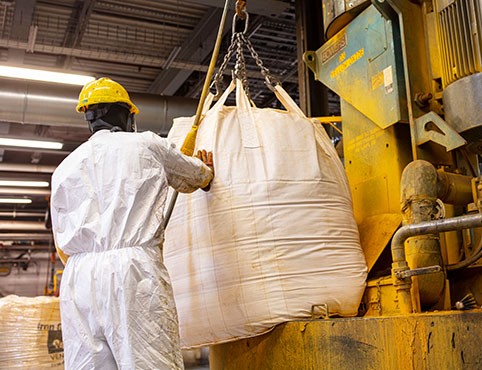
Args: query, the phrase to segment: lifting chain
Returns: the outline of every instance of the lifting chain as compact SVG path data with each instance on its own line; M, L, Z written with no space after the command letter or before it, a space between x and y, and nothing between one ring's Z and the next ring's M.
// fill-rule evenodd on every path
M223 75L229 61L234 53L236 51L236 60L232 76L233 80L237 78L241 80L245 91L249 99L250 96L246 64L243 50L244 44L247 47L252 57L261 71L262 76L265 78L265 83L270 90L274 91L274 86L281 82L272 76L268 68L265 67L258 54L246 34L248 29L249 15L245 8L245 1L238 0L236 4L236 12L233 19L231 43L220 67L214 78L211 87L215 86L216 90L215 100L219 99L222 93L223 87ZM236 31L236 24L237 18L244 19L245 25L243 31ZM244 17L238 14L238 7L240 12Z

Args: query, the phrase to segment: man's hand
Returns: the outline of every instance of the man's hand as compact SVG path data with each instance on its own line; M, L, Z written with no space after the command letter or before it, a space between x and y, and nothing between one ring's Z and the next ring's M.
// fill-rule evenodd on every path
M200 149L195 156L195 157L199 159L207 166L213 171L213 176L214 174L214 169L213 156L212 152L208 152L205 150L200 151ZM211 182L204 188L202 188L202 190L207 191L209 191Z
M201 150L203 151L198 151L195 157L201 160L202 162L213 170L214 170L213 160L213 156L212 152L208 152L205 150Z

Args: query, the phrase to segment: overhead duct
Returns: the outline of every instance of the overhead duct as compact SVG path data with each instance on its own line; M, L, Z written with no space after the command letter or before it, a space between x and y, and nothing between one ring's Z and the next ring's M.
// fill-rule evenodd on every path
M9 79L1 78L0 83L0 122L22 123L54 126L87 127L82 115L75 111L81 87L68 85L31 81ZM197 103L196 99L173 96L164 96L141 93L130 93L131 99L141 111L136 117L137 124L140 131L149 130L166 136L172 124L173 118L184 116L191 116L195 114Z
M27 241L25 240L32 241L40 241L40 240L44 241L48 241L52 240L52 234L50 233L0 233L0 242L5 241Z
M10 217L14 218L31 217L45 217L46 212L24 212L20 211L20 212L13 210L15 211L0 211L0 217Z

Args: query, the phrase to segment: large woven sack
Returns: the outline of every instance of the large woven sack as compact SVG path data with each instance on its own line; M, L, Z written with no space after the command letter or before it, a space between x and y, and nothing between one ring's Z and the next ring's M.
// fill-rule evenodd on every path
M22 297L11 295L0 299L0 369L64 369L64 357L60 318L59 299L51 297Z
M205 114L197 136L197 148L214 152L215 177L209 192L197 191L191 194L180 194L166 233L165 262L171 277L180 325L181 345L185 347L215 344L260 334L283 322L311 317L313 308L316 312L325 303L331 314L346 316L356 315L366 281L366 263L360 247L357 227L353 217L351 197L344 169L328 136L319 122L308 119L280 86L276 87L276 95L287 110L261 109L252 106L239 81L236 87L236 106L223 106L235 86L233 82L217 103ZM180 118L175 121L168 137L180 148L194 118Z

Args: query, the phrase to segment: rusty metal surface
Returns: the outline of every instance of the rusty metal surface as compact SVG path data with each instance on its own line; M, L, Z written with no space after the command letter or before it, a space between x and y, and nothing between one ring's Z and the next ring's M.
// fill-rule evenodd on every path
M443 370L460 369L480 369L482 365L482 348L477 341L482 335L482 312L477 310L461 312L452 311L402 316L371 318L333 319L289 323L278 326L270 333L256 337L211 347L210 352L210 369L215 370L260 370L273 369L280 370L325 369L372 369L383 370L412 369Z
M369 280L363 297L363 306L366 311L363 317L384 316L392 316L400 314L400 309L396 289L393 284L393 280L391 276L385 276L378 278Z
M364 9L372 2L369 0L323 0L323 16L324 30L327 38L331 38L338 31L345 26L359 14Z
M440 169L436 171L438 175L437 188L437 192L438 196L444 203L455 204L464 206L474 201L472 191L472 177L451 173Z

